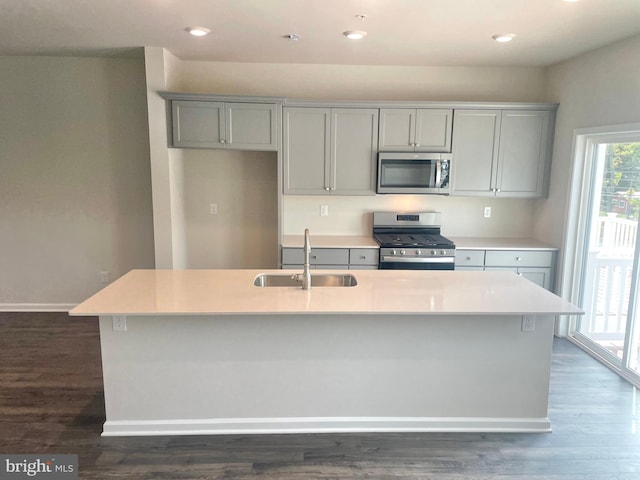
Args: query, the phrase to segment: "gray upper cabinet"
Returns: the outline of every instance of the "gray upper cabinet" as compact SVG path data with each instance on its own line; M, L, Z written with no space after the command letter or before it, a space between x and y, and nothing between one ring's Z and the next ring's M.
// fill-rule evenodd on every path
M452 195L515 197L539 197L545 194L545 171L549 161L552 121L550 111L509 110L455 110L452 148Z
M410 109L401 108L397 109L380 109L380 128L378 151L393 151L400 152L404 151L427 152L451 152L451 137L453 113L453 109Z
M552 136L550 132L550 111L503 111L498 162L498 175L496 186L499 195L518 197L538 197L544 194L544 179L548 156L550 155L549 141Z
M212 148L224 148L224 103L201 101L172 101L171 105L172 109L173 147Z
M378 124L378 109L344 108L287 107L283 109L284 194L337 195L375 195L376 155Z
M494 195L493 186L495 179L494 165L497 161L501 115L501 111L479 110L456 110L454 117L454 132L452 146L451 183L451 194L465 195Z
M226 144L230 148L248 150L277 150L277 107L273 104L235 103L225 103Z
M277 150L277 106L273 104L247 103L229 103L205 101L172 100L173 146L187 148L228 148L244 150Z

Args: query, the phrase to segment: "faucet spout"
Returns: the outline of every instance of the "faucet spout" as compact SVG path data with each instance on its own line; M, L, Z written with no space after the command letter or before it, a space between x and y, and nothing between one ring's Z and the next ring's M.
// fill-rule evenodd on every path
M309 236L309 230L310 229L306 228L304 234L304 250L305 258L304 262L303 281L302 289L307 290L311 288L310 260L311 247Z

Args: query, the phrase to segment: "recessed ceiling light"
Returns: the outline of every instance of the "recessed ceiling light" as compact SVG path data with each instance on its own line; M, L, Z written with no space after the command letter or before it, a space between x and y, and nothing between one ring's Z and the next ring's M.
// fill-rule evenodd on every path
M352 31L347 31L343 32L343 36L344 35L348 38L354 40L362 39L363 38L367 35L367 32L362 31L358 30L354 30Z
M192 35L200 37L205 36L211 32L211 30L205 27L190 27L185 30Z
M497 34L492 36L493 39L498 42L504 43L512 41L516 35L514 34Z

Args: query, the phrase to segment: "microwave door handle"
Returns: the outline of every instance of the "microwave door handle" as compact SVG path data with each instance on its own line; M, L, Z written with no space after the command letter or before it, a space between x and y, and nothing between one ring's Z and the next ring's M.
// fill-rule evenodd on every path
M442 169L441 160L437 160L436 163L436 169L435 188L439 188L441 184L441 177Z

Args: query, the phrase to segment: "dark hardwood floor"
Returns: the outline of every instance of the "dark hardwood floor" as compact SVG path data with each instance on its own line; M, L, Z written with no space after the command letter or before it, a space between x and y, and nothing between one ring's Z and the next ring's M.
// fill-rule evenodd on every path
M505 480L509 479L584 480L640 480L640 400L635 389L566 340L555 339L550 406L553 434L426 433L420 434L339 434L240 436L176 436L124 438L100 438L103 413L100 350L96 318L73 318L61 313L2 313L0 317L0 453L66 453L79 455L80 479L91 479L364 479Z

